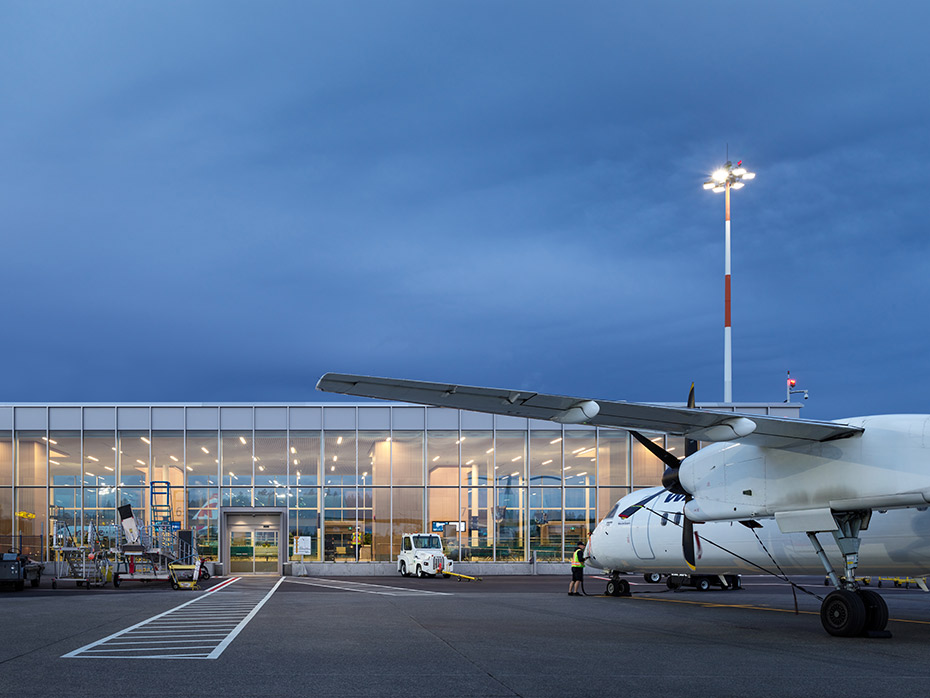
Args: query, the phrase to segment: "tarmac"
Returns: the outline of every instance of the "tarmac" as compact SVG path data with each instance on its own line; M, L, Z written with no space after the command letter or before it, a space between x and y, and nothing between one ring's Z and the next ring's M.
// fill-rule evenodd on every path
M606 578L586 575L587 597L567 596L567 576L485 577L482 582L407 578L263 577L215 578L201 591L174 591L165 585L124 584L118 589L52 588L47 584L20 592L0 590L0 622L5 640L0 647L0 695L135 696L171 695L220 696L540 696L637 695L779 696L926 695L930 669L925 657L930 635L930 595L913 588L882 588L890 613L891 639L832 638L821 628L818 596L826 595L821 577L798 578L808 593L798 592L798 614L790 586L768 577L743 577L743 590L673 591L632 576L631 598L603 596Z

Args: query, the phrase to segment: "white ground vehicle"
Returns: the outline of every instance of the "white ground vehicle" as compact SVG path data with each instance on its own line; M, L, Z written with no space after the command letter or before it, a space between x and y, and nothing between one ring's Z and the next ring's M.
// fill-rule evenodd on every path
M444 555L440 536L435 534L420 533L418 534L405 534L403 540L397 563L397 570L403 576L414 574L419 577L429 576L433 577L440 573L444 576L452 572L453 562Z

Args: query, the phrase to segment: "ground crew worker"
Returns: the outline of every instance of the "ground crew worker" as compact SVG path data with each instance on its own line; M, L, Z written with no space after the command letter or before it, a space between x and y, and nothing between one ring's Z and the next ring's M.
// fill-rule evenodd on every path
M572 580L569 588L568 595L582 595L578 590L583 583L584 562L587 558L584 555L585 542L579 541L572 555L571 570L572 568Z

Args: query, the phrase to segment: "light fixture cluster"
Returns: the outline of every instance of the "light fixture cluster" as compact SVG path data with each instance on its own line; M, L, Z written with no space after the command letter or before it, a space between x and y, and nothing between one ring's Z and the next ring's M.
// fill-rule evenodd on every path
M718 193L724 192L728 186L734 189L741 189L745 184L743 180L751 180L755 178L755 173L747 171L742 165L742 161L738 161L735 165L730 161L726 161L725 165L713 172L709 180L704 182L703 188Z

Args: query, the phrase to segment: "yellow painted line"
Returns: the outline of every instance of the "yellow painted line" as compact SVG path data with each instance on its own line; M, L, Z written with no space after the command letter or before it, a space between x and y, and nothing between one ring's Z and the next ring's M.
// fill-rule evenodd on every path
M707 608L729 608L751 610L757 610L795 614L794 609L785 609L751 605L737 604L725 604L673 599L654 598L639 596L633 596L634 600L672 603L701 606ZM930 625L930 621L894 618L889 618L889 622L897 622ZM819 612L799 610L797 614L814 615L820 616Z

